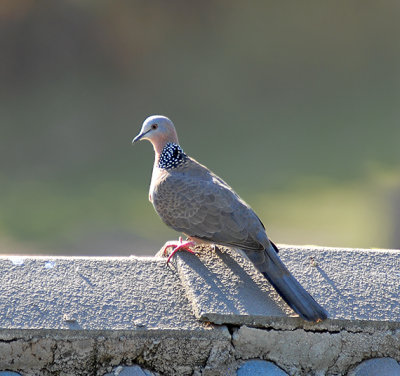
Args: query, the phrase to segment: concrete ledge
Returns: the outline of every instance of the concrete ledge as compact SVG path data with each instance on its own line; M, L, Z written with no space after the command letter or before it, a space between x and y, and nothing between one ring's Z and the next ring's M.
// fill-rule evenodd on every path
M358 372L356 367L364 360L372 358L389 358L391 367L400 360L400 312L399 289L400 252L392 250L359 250L288 246L281 249L281 257L300 281L329 312L330 319L318 324L307 323L295 316L245 258L229 250L197 249L198 256L180 252L168 267L163 258L132 258L0 257L0 371L14 371L24 375L102 375L113 372L119 366L138 364L155 374L180 375L234 375L246 360L263 359L273 363L289 375L323 374L330 375L343 375L350 371ZM243 367L241 373L260 363L255 362Z
M354 331L374 331L379 328L383 330L400 328L400 252L393 250L365 250L310 247L281 247L280 257L300 282L329 313L329 319L317 325L306 323L295 315L276 293L263 276L255 271L251 263L238 253L228 249L216 250L209 249L205 252L200 248L196 258L188 253L180 253L174 260L177 270L197 318L219 324L251 325L260 327L288 329L303 328L315 331L327 330L336 331L343 329Z

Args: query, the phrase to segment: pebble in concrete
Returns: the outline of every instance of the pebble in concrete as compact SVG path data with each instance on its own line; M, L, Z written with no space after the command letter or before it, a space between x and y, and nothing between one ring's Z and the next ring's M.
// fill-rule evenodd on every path
M273 376L288 376L288 374L274 364L274 363L262 360L248 360L238 369L237 376L266 376L264 375Z
M108 373L103 376L155 376L157 375L147 370L143 370L140 366L136 365L133 366L129 366L123 367L125 366L119 366L112 371L114 372ZM0 376L2 376L1 373Z
M391 358L376 358L374 359L370 359L365 361L358 365L354 371L350 373L350 376L374 376L378 375L383 376L400 376L400 366L395 359Z
M7 371L0 371L0 376L21 376L21 374L15 372Z

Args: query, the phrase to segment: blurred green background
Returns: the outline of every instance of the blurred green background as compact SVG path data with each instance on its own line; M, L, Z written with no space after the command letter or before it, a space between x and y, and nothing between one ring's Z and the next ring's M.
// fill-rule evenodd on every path
M131 141L149 114L165 114L175 122L183 149L226 180L256 211L266 226L271 239L278 243L357 247L400 247L400 41L400 5L398 1L309 2L173 1L65 1L2 0L0 9L0 253L19 253L106 255L153 254L164 242L178 236L161 223L147 199L153 159L153 148L146 142L131 147Z

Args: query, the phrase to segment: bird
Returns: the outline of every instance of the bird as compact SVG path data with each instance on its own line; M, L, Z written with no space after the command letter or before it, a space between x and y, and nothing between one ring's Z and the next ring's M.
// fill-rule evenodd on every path
M174 249L167 261L179 250L185 250L193 253L190 248L200 244L210 244L228 247L245 254L255 267L271 284L287 304L305 321L320 322L328 317L327 313L301 285L282 262L278 254L279 248L268 238L264 225L250 206L223 180L206 167L185 153L179 142L174 124L167 116L153 115L145 119L138 135L133 139L132 144L142 140L150 141L154 149L155 157L149 191L149 199L158 215L165 224L176 231L184 234L188 240L183 242L180 236L179 241L167 242L165 248L172 246Z

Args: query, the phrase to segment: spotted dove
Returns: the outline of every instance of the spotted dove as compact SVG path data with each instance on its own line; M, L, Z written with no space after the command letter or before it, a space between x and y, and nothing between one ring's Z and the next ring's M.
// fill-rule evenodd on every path
M208 243L230 247L243 251L259 272L264 275L288 305L305 320L318 322L327 318L326 312L299 283L280 260L277 247L268 239L264 226L253 210L238 196L228 184L208 169L186 154L180 146L175 128L171 120L163 116L149 116L144 122L140 132L132 141L148 140L152 143L155 153L155 159L150 187L149 198L162 221L175 230L184 233L190 241L186 243L179 242L175 250L183 248L189 250L189 246L195 244Z

